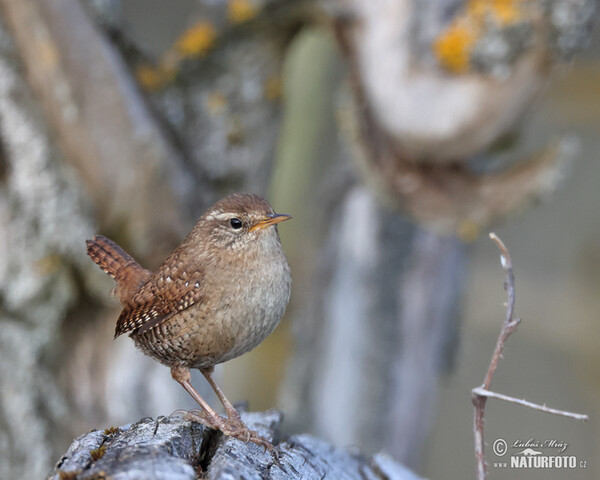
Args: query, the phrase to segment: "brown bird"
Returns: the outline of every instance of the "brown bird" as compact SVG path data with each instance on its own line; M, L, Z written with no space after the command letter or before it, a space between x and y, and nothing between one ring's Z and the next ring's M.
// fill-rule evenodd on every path
M116 281L115 295L119 298L123 308L116 325L115 337L127 333L143 352L171 368L171 374L202 407L201 421L208 426L220 430L225 434L271 448L270 443L246 427L239 414L214 381L212 375L214 366L250 351L262 342L278 324L287 306L291 289L290 271L278 234L276 224L289 219L289 215L277 214L265 199L251 194L233 194L215 203L199 220L187 236L154 273L145 269L115 243L101 235L86 241L88 256ZM225 407L227 418L220 417L190 385L190 368L199 368Z

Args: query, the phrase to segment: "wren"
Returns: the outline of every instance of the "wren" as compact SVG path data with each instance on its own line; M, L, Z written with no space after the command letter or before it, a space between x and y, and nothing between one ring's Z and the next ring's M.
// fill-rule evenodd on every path
M218 429L225 434L271 448L271 444L243 423L239 414L212 378L213 366L247 353L260 344L274 329L282 318L290 296L291 286L290 269L278 235L276 224L289 219L290 215L276 214L266 199L250 194L233 194L217 202L205 212L183 241L154 272L145 269L120 247L109 239L100 235L86 241L88 256L116 281L115 293L123 307L116 325L115 338L127 332L142 351L170 368L172 376L195 399L202 409L195 417L210 428ZM226 410L227 418L220 417L190 384L190 368L198 368L214 390Z

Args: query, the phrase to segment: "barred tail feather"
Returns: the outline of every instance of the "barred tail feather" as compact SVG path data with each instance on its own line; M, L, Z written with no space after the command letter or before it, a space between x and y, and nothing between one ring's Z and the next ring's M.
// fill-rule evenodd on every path
M141 285L147 281L151 274L151 271L146 270L119 246L111 240L106 237L101 235L97 235L90 239L86 240L87 252L89 256L101 269L112 277L117 283L115 294L120 300L124 305L137 291Z

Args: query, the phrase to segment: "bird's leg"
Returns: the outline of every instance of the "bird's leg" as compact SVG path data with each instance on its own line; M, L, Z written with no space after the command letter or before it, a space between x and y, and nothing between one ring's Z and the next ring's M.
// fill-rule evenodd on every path
M212 367L200 370L215 392L225 409L228 418L237 422L242 423L241 417L239 413L227 398L223 392L213 379L212 375L214 368Z
M193 387L190 382L191 375L188 368L180 366L175 366L171 368L171 374L174 379L183 386L183 387L201 407L205 415L202 418L209 428L216 428L221 430L225 422L208 404L198 393Z
M196 415L194 417L210 428L219 430L226 435L237 438L246 442L250 441L269 450L275 449L270 442L260 436L254 431L250 430L242 421L239 415L235 409L218 388L212 379L209 372L205 375L221 400L225 399L228 405L224 404L227 410L227 405L234 411L237 417L225 419L218 415L198 393L190 383L191 374L188 368L181 366L173 366L171 370L172 377L183 386L186 391L191 395L202 408L205 414L201 417Z
M227 398L212 377L213 367L200 370L215 392L225 409L228 417L228 422L234 433L228 434L247 442L250 441L271 451L275 450L274 449L273 445L267 440L259 435L256 431L250 430L243 422L239 413Z

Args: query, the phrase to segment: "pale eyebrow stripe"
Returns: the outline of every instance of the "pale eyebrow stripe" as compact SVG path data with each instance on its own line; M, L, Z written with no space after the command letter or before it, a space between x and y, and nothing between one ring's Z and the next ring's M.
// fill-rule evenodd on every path
M217 211L213 211L208 214L206 218L212 220L226 220L235 216L233 213L226 213Z

